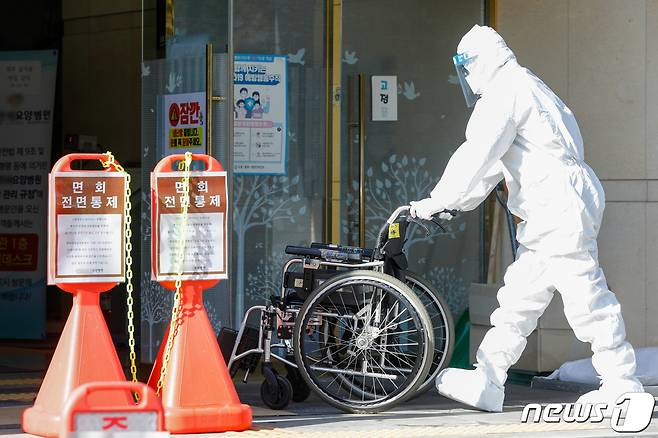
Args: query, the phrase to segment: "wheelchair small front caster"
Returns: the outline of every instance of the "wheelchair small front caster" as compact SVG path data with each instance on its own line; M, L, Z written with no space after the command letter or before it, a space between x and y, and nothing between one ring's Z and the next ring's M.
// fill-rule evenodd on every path
M292 400L295 402L302 402L306 400L309 396L311 391L309 387L303 379L298 369L289 365L286 365L287 375L287 379L291 384L293 392L292 395ZM290 360L294 361L294 357Z
M291 383L284 377L279 375L270 362L264 362L262 365L262 373L265 379L260 388L261 398L267 407L276 410L284 409L289 404L293 394L293 389Z
M267 378L261 385L260 391L261 397L265 405L274 410L282 410L289 404L293 394L293 388L290 382L285 377L275 374L275 382L270 382Z

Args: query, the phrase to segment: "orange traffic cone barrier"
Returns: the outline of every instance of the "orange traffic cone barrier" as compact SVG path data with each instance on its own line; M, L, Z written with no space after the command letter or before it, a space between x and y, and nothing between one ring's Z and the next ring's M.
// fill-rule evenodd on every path
M161 393L162 402L165 414L165 429L172 433L202 433L232 431L242 431L250 428L252 423L252 411L248 405L241 404L221 352L202 300L202 282L190 281L182 284L182 308L168 363ZM157 389L168 332L165 336L148 383L152 388Z
M79 386L87 382L102 381L125 381L125 377L99 304L100 293L113 287L116 283L72 284L59 284L62 289L74 293L73 306L40 389L33 407L24 411L22 420L23 430L28 433L46 437L57 437L62 427L62 412L71 393ZM92 402L98 405L124 405L133 403L129 394L122 392L95 398Z

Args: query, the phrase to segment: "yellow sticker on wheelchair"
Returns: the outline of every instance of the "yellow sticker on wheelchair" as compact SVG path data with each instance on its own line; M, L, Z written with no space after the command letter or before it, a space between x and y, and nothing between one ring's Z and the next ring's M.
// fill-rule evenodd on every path
M400 236L400 224L398 223L393 223L389 225L388 238L391 239L399 238Z

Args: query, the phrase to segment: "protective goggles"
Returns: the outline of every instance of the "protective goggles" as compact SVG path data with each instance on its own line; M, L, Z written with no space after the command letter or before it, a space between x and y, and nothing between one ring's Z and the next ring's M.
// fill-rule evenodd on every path
M475 57L470 57L464 53L462 54L457 54L453 57L453 61L464 96L467 106L470 107L474 106L480 96L474 93L466 79L469 73L467 68L468 64L472 62Z

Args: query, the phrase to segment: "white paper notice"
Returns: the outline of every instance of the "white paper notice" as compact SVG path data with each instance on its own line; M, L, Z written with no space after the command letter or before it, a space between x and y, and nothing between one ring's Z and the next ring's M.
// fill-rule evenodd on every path
M226 274L219 276L217 274L224 272L224 213L209 213L189 213L185 234L185 252L182 263L184 279L226 278ZM159 228L160 267L159 271L164 279L175 280L181 263L181 214L161 214Z
M397 121L398 117L397 105L397 94L398 90L397 83L397 76L372 76L372 121Z
M107 276L117 276L116 281L123 281L122 267L123 257L121 245L116 243L122 241L122 214L67 214L58 216L57 223L57 275L86 278L100 275Z

